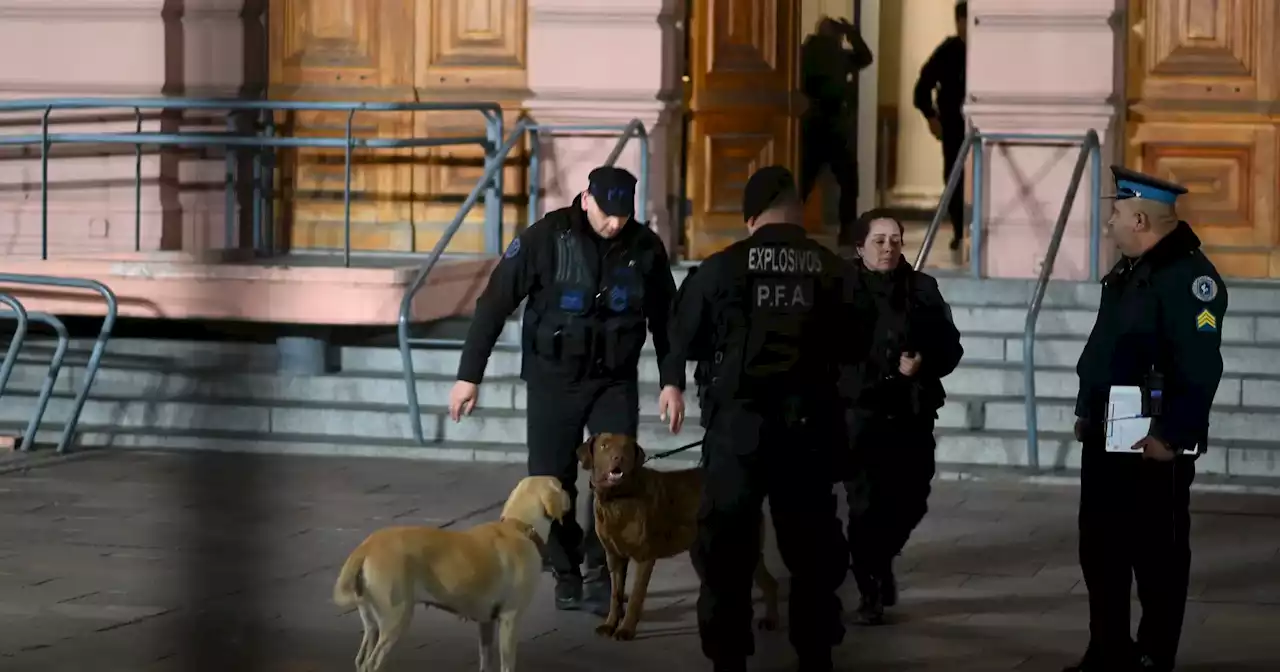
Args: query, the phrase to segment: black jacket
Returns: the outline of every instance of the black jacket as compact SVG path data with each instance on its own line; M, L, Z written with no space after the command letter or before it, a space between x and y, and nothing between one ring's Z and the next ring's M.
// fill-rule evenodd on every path
M565 380L636 377L647 322L659 359L668 353L668 321L675 288L667 254L659 237L640 222L630 220L615 238L606 241L593 232L578 197L571 206L550 212L514 239L490 277L485 290L478 299L458 370L458 380L480 383L489 356L507 318L527 296L522 339L523 352L521 377L528 381L543 377Z
M870 271L859 261L853 261L854 292L861 306L860 312L871 317L862 321L867 330L862 340L869 345L859 362L843 368L840 384L842 396L857 409L881 415L899 417L934 417L946 398L941 379L950 374L960 362L964 351L948 305L942 296L936 279L913 268L902 258L896 269L886 274ZM903 377L899 371L899 359L903 353L918 353L921 357L920 369L913 377Z
M820 34L810 35L804 42L801 49L801 87L813 110L828 115L837 115L848 101L851 107L856 107L856 89L849 81L849 76L871 65L875 58L858 31L851 31L846 34L853 48L846 50L838 37Z
M789 224L770 224L703 261L698 274L687 277L673 310L670 354L662 360L662 378L684 389L686 361L712 359L708 397L717 402L740 406L767 405L781 398L829 404L835 400L840 359L849 355L846 347L854 314L848 305L844 261L808 236L802 227Z
M966 42L957 36L951 36L938 46L923 66L914 89L913 100L914 106L927 118L938 118L947 132L965 132L962 110L966 94Z
M1213 264L1200 251L1200 240L1184 221L1176 228L1139 259L1122 259L1102 280L1103 288L1097 319L1077 365L1080 386L1075 409L1077 417L1092 421L1096 429L1104 420L1111 386L1142 386L1153 369L1163 376L1162 415L1152 421L1151 434L1177 450L1206 447L1210 409L1224 369L1221 353L1222 329L1228 305L1227 289Z

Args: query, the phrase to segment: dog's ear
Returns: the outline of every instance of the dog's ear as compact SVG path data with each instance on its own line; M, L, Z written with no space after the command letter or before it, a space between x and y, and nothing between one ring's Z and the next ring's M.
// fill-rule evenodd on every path
M578 447L576 454L582 470L591 470L593 466L594 447L597 436L593 435L584 443Z
M634 447L636 464L637 466L645 464L646 459L646 453L636 439L632 439L632 443Z
M549 487L543 489L539 497L549 518L556 521L561 521L570 508L570 501L568 495L558 481L552 481Z

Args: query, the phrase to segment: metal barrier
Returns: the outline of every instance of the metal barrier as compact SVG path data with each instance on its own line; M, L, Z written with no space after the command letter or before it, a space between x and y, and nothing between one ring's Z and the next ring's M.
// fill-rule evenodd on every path
M422 103L324 102L221 99L146 98L142 99L62 98L0 101L0 113L42 112L40 135L0 135L0 146L39 145L41 149L41 259L48 259L48 208L50 147L55 144L122 144L135 146L135 251L141 251L142 146L215 146L227 149L225 242L228 248L235 248L236 195L235 184L239 171L235 148L344 148L344 266L351 266L351 197L352 155L355 148L374 149L429 147L480 144L490 150L503 138L501 107L495 103ZM425 112L430 111L478 111L485 117L485 136L430 138L358 138L353 136L353 122L356 112ZM50 117L54 110L122 109L134 110L135 129L133 133L50 133ZM143 133L143 110L217 110L229 112L227 133ZM344 138L277 136L274 113L291 111L330 111L347 113ZM273 182L263 151L254 153L253 244L258 253L274 252L274 241L267 239L265 221L272 222ZM502 176L500 171L488 181L485 196L487 253L494 254L501 252ZM239 132L236 113L258 112L252 136ZM492 152L486 150L486 169L493 163Z
M1084 145L1090 134L1096 137L1096 132L1083 135L987 133L974 129L968 133L950 170L949 177L913 267L923 270L942 220L947 214L946 206L953 196L964 197L956 194L969 153L973 151L973 200L971 216L970 270L973 277L982 278L983 237L985 232L983 225L987 174L983 149L986 143L1048 144L1053 145ZM1100 277L1101 241L1101 203L1097 198L1101 189L1101 147L1095 142L1092 151L1093 159L1090 181L1094 197L1090 214L1090 278L1095 281Z
M539 125L528 119L522 119L494 154L494 159L460 207L452 222L445 230L424 264L406 290L402 298L397 325L398 343L401 355L411 425L415 439L423 446L427 443L421 420L421 409L416 390L416 378L412 358L411 345L435 343L426 339L411 339L409 333L409 321L414 297L422 287L452 238L476 203L484 186L499 175L505 159L526 132L622 132L620 137L606 160L605 165L612 165L619 157L631 137L638 137L641 145L641 174L638 178L638 196L637 219L643 223L648 195L647 173L649 148L647 133L641 121L635 120L624 126ZM536 221L540 174L530 169L530 222ZM537 135L533 145L537 148Z
M1079 188L1086 162L1093 156L1093 169L1095 185L1100 171L1100 142L1096 131L1090 130L1083 138L1081 146L1064 201L1058 216L1027 313L1023 337L1023 358L1028 450L1028 467L1039 470L1038 426L1035 381L1034 342L1037 321L1072 206ZM1094 199L1095 217L1099 217L1099 196L1095 186ZM1097 268L1097 243L1094 245L1093 269Z
M17 320L17 326L0 369L0 399L2 399L4 391L10 378L28 330L28 314L21 302L11 295L5 294L0 294L0 303L7 306L11 309L13 318ZM0 313L0 318L8 317Z
M84 383L76 395L61 437L57 445L57 453L64 453L68 450L82 411L95 378L118 314L118 304L115 294L103 283L91 279L0 273L0 285L8 284L85 289L96 292L103 297L107 308L102 325L86 366ZM30 422L21 450L29 450L55 382L58 369L65 354L68 338L66 329L57 318L41 313L29 313L27 317L50 324L58 333L60 343L50 367L50 372L42 389L37 413Z

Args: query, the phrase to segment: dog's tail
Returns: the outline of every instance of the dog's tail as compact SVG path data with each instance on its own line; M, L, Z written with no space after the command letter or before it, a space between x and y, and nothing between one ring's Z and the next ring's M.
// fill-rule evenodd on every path
M364 545L360 546L348 557L341 570L334 587L333 600L338 606L347 607L355 605L363 595L364 589L363 566L366 555Z

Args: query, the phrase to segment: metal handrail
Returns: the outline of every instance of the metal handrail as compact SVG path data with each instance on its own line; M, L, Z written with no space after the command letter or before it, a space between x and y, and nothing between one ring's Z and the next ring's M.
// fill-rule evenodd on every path
M10 307L12 316L17 322L16 330L4 357L3 363L0 367L0 399L2 397L15 365L20 351L27 334L29 321L27 312L21 302L11 295L0 293L0 303ZM0 318L8 317L8 315L0 314Z
M227 148L225 235L226 247L234 248L236 204L235 183L239 170L234 148L344 148L344 266L351 267L351 183L353 150L450 146L479 144L489 149L503 136L501 106L495 103L275 101L269 100L153 98L57 98L0 101L0 113L21 112L42 112L40 135L0 136L0 145L39 145L41 149L41 259L48 260L49 211L48 207L50 147L54 144L123 144L135 146L135 251L141 251L142 146L217 146ZM420 111L479 111L485 117L486 135L442 138L389 138L365 139L353 137L353 122L356 112L415 112ZM134 133L49 133L50 115L55 110L121 109L133 108L136 123ZM142 110L219 110L229 112L228 133L143 133ZM344 138L275 136L274 112L323 111L347 112ZM272 171L267 170L262 152L254 153L253 245L260 252L266 247L264 220L271 220ZM501 175L491 182L486 197L486 220L490 230L489 252L496 254L501 247L491 244L501 231ZM236 132L234 113L258 112L261 129L254 128L254 136Z
M624 125L594 125L542 124L530 123L527 127L530 137L531 152L529 174L530 191L527 218L528 225L532 226L540 217L541 177L541 146L539 140L540 134L577 133L618 133L619 137L610 153L602 165L611 166L616 163L625 147L632 138L638 138L640 143L640 163L637 190L641 195L636 206L636 220L643 223L647 222L649 155L648 149L649 139L644 124L637 118Z
M12 284L59 287L90 290L102 295L107 309L99 333L86 366L84 383L76 395L62 435L57 446L57 453L64 453L68 450L82 411L98 370L118 314L118 303L114 292L104 284L95 280L82 278L0 273L0 285ZM34 439L34 427L40 422L38 417L33 419L23 443L22 450L29 450ZM59 322L53 317L54 323L43 319L57 330ZM30 313L29 317L36 320L36 316L49 317L43 314ZM51 393L53 381L47 380L46 385ZM60 360L55 352L55 360L60 365ZM65 335L66 331L62 329L59 336ZM65 353L65 346L59 349Z
M421 418L421 408L416 389L416 373L413 365L409 324L414 296L425 284L426 279L438 262L443 252L479 198L480 191L499 175L506 158L525 133L533 130L571 132L600 132L620 129L622 134L604 165L613 165L631 137L639 137L641 144L641 175L638 179L639 194L637 214L644 213L641 209L647 201L648 136L642 122L637 119L622 127L559 125L540 125L525 117L519 121L514 129L494 154L484 173L462 204L450 225L445 230L425 262L406 289L400 307L397 324L397 334L412 430L417 443L427 445ZM535 196L539 189L539 183L533 180L539 175L531 170L530 187L530 210L537 207Z
M64 359L69 345L69 333L63 322L56 316L41 312L32 312L28 314L32 321L41 322L51 327L55 332L58 342L46 371L45 379L38 394L36 406L24 432L19 450L30 451L34 446L35 438L49 403ZM78 423L78 411L74 417L67 420L67 426L74 428ZM65 452L66 448L60 443L59 452ZM64 437L68 436L64 427Z
M1098 134L1092 128L1084 136L1064 201L1058 216L1027 313L1023 337L1023 357L1028 451L1027 455L1028 465L1031 469L1040 469L1040 459L1038 443L1038 426L1035 382L1034 341L1037 322L1047 287L1073 205L1082 179L1086 161L1094 157L1094 176L1100 175L1100 143ZM1098 209L1099 195L1096 190L1093 196L1096 211Z
M954 196L964 172L964 165L969 153L973 151L973 200L971 216L970 271L974 278L982 278L983 237L985 232L983 225L987 173L983 148L986 142L1032 144L1084 144L1088 135L1039 134L1027 133L985 133L973 128L966 136L951 168L947 182L914 264L914 268L923 270L950 200ZM1100 277L1101 241L1101 202L1095 198L1090 213L1090 278L1095 281ZM1100 147L1095 145L1091 176L1091 183L1095 196L1101 192L1101 162Z

